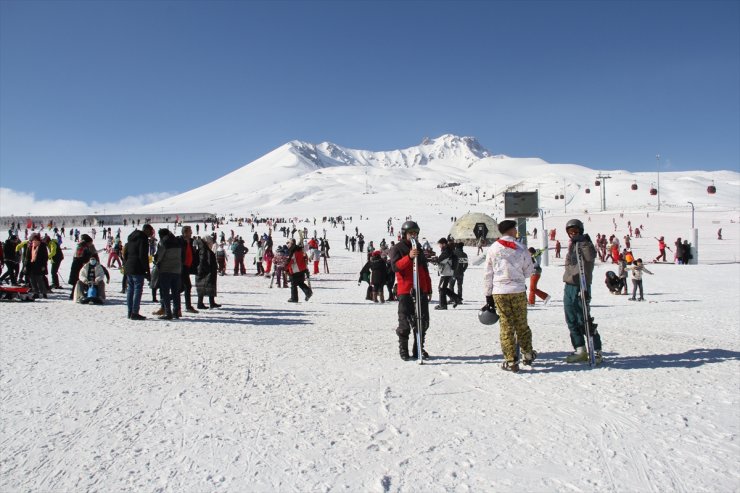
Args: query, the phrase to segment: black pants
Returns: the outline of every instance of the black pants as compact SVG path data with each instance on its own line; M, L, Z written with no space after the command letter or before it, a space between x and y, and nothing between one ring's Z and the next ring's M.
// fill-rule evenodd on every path
M306 285L305 280L305 270L297 273L291 274L291 300L298 301L298 287L302 290L305 295L309 295L311 293L311 289Z
M191 299L192 291L192 285L190 275L186 273L183 273L181 279L181 286L183 290L184 300L186 308L192 308L192 303Z
M463 277L452 277L449 286L449 290L455 291L455 287L457 284L457 289L456 293L461 302L463 298Z
M417 332L415 302L414 297L410 294L398 295L398 327L396 332L400 339L408 339L412 329L415 334ZM429 310L428 299L426 295L421 295L421 312L422 338L424 337L429 325Z
M455 303L460 303L461 301L460 297L454 293L454 292L449 286L453 276L441 276L439 284L439 299L440 297L439 305L443 307L447 307L447 296Z
M17 284L18 270L18 263L14 261L9 260L5 260L4 263L6 270L6 272L0 277L0 281L9 280L11 284Z

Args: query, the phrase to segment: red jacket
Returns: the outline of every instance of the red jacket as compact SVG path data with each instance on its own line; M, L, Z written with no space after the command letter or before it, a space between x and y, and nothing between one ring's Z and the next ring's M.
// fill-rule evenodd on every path
M301 247L295 246L290 248L289 255L286 267L288 273L293 274L307 270L307 257L304 251Z
M392 267L396 274L397 290L398 295L409 294L413 287L413 260L408 255L411 249L411 244L407 240L403 240L390 249L389 254ZM421 293L426 294L432 293L432 286L426 259L420 250L420 254L418 257L419 282Z

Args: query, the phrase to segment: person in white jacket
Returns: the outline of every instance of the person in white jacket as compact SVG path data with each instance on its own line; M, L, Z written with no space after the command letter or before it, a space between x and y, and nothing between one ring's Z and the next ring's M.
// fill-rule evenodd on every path
M106 270L98 263L96 258L92 257L80 270L77 282L73 291L75 302L87 304L87 303L100 304L104 303L106 298L105 292ZM91 286L95 287L95 294L91 297L88 290Z
M537 354L532 348L532 335L527 320L527 308L526 285L528 279L534 272L533 264L529 252L515 239L516 231L516 221L504 220L497 226L502 236L489 247L484 264L484 293L489 306L495 306L500 316L500 342L505 361L501 367L505 370L515 372L519 371L519 363L516 352L516 343L521 347L523 365L531 365Z

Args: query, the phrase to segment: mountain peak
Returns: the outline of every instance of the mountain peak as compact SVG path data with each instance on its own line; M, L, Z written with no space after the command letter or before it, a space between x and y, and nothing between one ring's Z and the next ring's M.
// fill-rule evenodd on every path
M468 161L472 157L479 159L493 156L493 153L483 147L475 137L467 136L460 136L453 134L444 134L436 138L432 139L425 137L420 146L422 147L445 148L454 151L469 153L473 156L467 156Z

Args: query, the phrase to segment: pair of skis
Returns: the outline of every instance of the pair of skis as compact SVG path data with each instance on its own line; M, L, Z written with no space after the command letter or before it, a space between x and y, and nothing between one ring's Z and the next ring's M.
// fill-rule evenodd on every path
M415 296L414 305L415 303L415 310L416 340L418 356L418 364L423 366L422 334L422 320L421 299L421 295L419 279L418 260L418 255L413 260L413 285ZM412 249L418 249L418 244L415 238L411 238L411 243Z
M587 297L587 290L588 288L581 246L578 242L575 246L577 262L579 271L580 285L579 295L580 295L584 321L586 345L588 356L588 363L591 368L595 367L596 363L595 358L595 351L593 337L589 303Z

